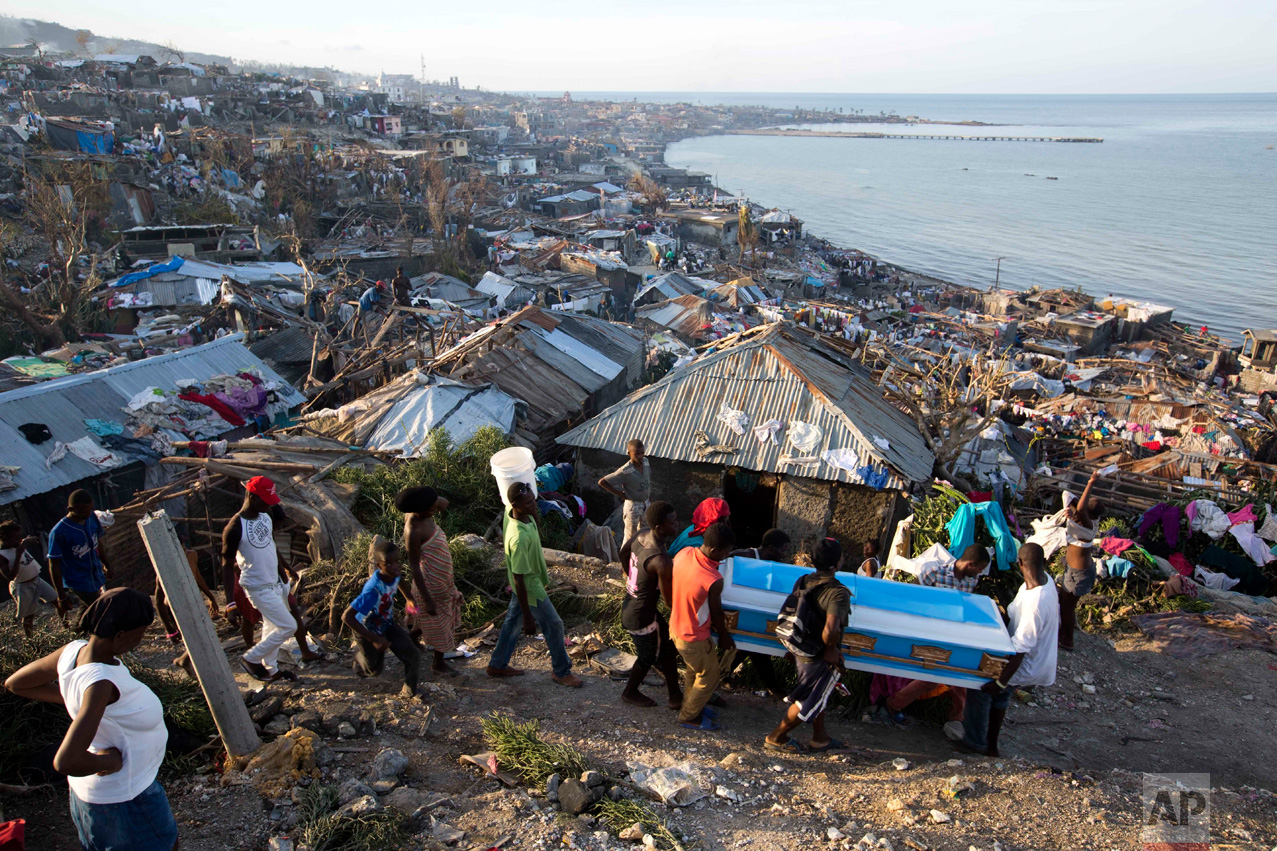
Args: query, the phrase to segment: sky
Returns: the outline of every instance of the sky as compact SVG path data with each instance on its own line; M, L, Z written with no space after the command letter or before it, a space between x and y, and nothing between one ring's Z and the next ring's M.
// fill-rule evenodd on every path
M383 2L370 6L339 0L222 0L207 5L148 0L108 4L70 0L6 0L3 12L92 30L98 36L137 38L247 60L333 67L349 71L420 74L424 54L427 79L459 78L462 86L511 91L615 91L1035 94L1272 92L1277 86L1277 4L1272 0L957 0L647 0L638 3L615 0L488 0L482 3Z

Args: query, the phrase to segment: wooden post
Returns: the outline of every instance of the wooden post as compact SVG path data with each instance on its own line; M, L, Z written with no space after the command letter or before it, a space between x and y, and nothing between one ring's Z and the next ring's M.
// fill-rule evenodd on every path
M210 619L171 521L163 510L158 510L138 520L138 528L167 599L177 621L204 694L224 745L231 756L243 757L258 749L261 744Z

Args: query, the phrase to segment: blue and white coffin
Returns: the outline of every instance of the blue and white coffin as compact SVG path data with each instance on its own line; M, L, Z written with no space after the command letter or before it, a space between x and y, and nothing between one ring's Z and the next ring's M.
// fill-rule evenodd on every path
M840 572L836 578L851 591L850 617L842 641L844 661L849 668L964 687L978 687L997 677L1014 650L1000 615L991 598L945 588L926 587ZM814 571L807 567L736 557L719 564L724 578L722 601L728 626L739 648L779 656L786 652L775 636L778 614L798 578Z

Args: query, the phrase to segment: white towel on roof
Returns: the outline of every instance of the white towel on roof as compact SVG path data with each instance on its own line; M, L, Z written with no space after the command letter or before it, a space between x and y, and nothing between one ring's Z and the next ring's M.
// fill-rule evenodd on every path
M741 436L745 434L750 422L749 417L742 411L734 409L723 402L717 415L717 419L727 425L736 435Z
M823 439L823 431L815 425L791 419L788 424L788 433L789 443L803 454L811 454Z

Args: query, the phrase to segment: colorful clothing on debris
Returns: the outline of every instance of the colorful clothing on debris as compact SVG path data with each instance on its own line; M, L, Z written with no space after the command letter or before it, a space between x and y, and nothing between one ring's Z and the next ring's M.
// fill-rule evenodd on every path
M1180 528L1182 513L1179 507L1165 502L1154 506L1144 513L1138 528L1138 537L1143 541L1159 523L1166 543L1172 550L1178 547Z
M1007 570L1016 565L1018 557L1018 544L1007 525L1002 507L998 503L986 502L984 503L966 503L959 506L954 516L947 525L950 538L950 551L959 555L975 541L976 517L983 518L986 526L994 541L999 570Z

